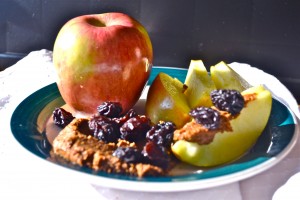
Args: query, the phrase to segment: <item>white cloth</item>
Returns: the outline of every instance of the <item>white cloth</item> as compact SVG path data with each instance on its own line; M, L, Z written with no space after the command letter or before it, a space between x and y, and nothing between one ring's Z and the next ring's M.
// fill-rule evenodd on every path
M10 118L13 111L20 102L29 95L39 89L55 81L55 73L52 64L52 51L41 50L32 52L19 62L0 73L0 154L1 158L0 171L0 199L99 199L131 199L158 200L162 199L166 200L170 199L174 200L179 199L205 199L209 200L222 199L238 200L263 199L271 199L276 190L282 185L294 174L300 171L300 164L299 143L285 159L269 170L253 177L245 180L209 189L184 192L157 193L153 192L136 192L107 188L91 184L85 180L81 180L76 176L72 176L72 173L66 173L58 169L53 171L53 164L34 156L20 145L14 138L10 131ZM276 78L257 69L244 64L232 63L231 66L247 80L252 84L259 82L265 84L274 94L284 99L298 117L299 115L297 103L292 95ZM255 79L253 75L260 77ZM276 81L276 86L272 84Z

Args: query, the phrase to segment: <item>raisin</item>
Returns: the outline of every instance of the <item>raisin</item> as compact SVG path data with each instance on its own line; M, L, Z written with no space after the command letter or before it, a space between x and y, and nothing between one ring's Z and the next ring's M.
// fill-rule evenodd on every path
M99 114L110 118L117 117L119 117L122 111L122 105L120 103L116 102L112 102L108 101L109 102L104 102L100 105L97 108Z
M113 119L120 127L129 119L137 116L137 114L134 109L130 109L124 116L116 118L113 118Z
M141 161L142 155L140 151L136 148L132 147L119 147L113 152L113 156L115 156L122 160L123 161L129 163L137 163Z
M137 142L142 140L145 139L147 131L151 128L151 122L149 118L144 115L138 115L136 116L131 118L126 121L120 128L121 138L130 142Z
M62 108L55 108L55 110L53 112L53 118L54 124L56 124L58 126L63 128L69 124L75 117L73 117L73 115L69 112Z
M170 147L173 139L173 134L176 128L175 124L171 122L166 122L162 121L152 127L147 133L146 135L146 139L149 141L152 141L159 145L161 145L165 147Z
M224 90L213 90L210 95L211 97L211 99L216 108L220 109L218 110L226 111L232 114L233 115L239 114L240 112L244 106L244 99L240 92L236 90L222 89Z
M146 143L142 151L143 159L145 163L149 163L153 165L161 167L163 169L167 169L171 159L166 148L152 141L150 141Z
M206 128L210 130L213 130L218 128L220 124L220 113L216 110L211 108L205 107L197 107L189 112L190 116L192 116L195 120L197 123L201 124Z
M89 127L93 132L93 136L107 143L112 142L117 142L120 137L120 134L119 127L116 122L104 116L93 116L89 121Z

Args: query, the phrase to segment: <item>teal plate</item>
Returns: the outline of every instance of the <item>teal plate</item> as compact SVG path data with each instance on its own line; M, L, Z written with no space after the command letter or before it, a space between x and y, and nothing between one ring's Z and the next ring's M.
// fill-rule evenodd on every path
M55 107L61 106L65 104L61 97L56 84L53 83L33 93L20 103L13 113L11 120L11 130L16 140L36 157L47 162L52 163L54 167L70 171L75 175L88 178L94 184L107 187L137 191L162 192L179 191L183 191L208 188L238 181L255 175L268 169L276 164L288 154L294 145L297 137L298 128L296 118L289 108L288 108L278 100L273 99L272 111L267 126L255 145L249 152L237 161L219 167L202 169L183 165L178 174L164 177L146 178L138 178L115 174L109 174L102 172L96 172L91 169L56 160L49 159L51 147L46 136L46 125ZM179 80L184 81L187 71L186 69L163 67L153 67L148 84L149 86L159 72L164 72L178 78Z

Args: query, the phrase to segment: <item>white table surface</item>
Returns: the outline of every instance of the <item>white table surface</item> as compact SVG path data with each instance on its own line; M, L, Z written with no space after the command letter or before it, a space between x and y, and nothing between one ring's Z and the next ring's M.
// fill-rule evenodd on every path
M53 168L52 164L39 158L34 156L20 145L14 138L10 131L10 117L16 106L25 98L30 94L43 87L55 81L55 75L51 60L52 56L51 52L46 50L33 51L26 57L11 67L0 73L0 156L1 160L0 169L0 200L13 199L113 199L117 200L128 199L132 200L139 199L149 200L170 199L174 200L179 199L200 199L212 200L219 199L242 200L292 199L299 199L300 195L292 192L297 190L292 183L299 183L297 176L290 180L293 175L300 171L300 144L298 140L292 151L280 162L268 170L252 177L241 181L213 188L186 192L155 193L135 192L102 187L90 184L90 183L62 170ZM289 98L287 102L299 118L298 108L296 101L288 91L285 90L276 94L283 95ZM261 72L259 74L271 78L275 78ZM285 184L289 179L289 180L288 189ZM241 75L249 73L241 71ZM250 77L248 81L254 81Z

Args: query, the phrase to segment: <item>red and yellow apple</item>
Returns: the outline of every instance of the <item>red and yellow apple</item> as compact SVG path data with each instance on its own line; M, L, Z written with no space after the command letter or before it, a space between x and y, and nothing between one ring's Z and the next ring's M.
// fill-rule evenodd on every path
M53 50L53 61L57 74L57 83L60 93L67 104L76 111L80 111L87 114L91 114L95 113L98 105L105 101L113 101L121 103L124 113L132 107L138 100L148 80L151 71L153 59L153 52L150 38L146 30L141 23L126 14L120 13L102 13L104 14L85 15L74 18L69 21L62 27L57 36Z

